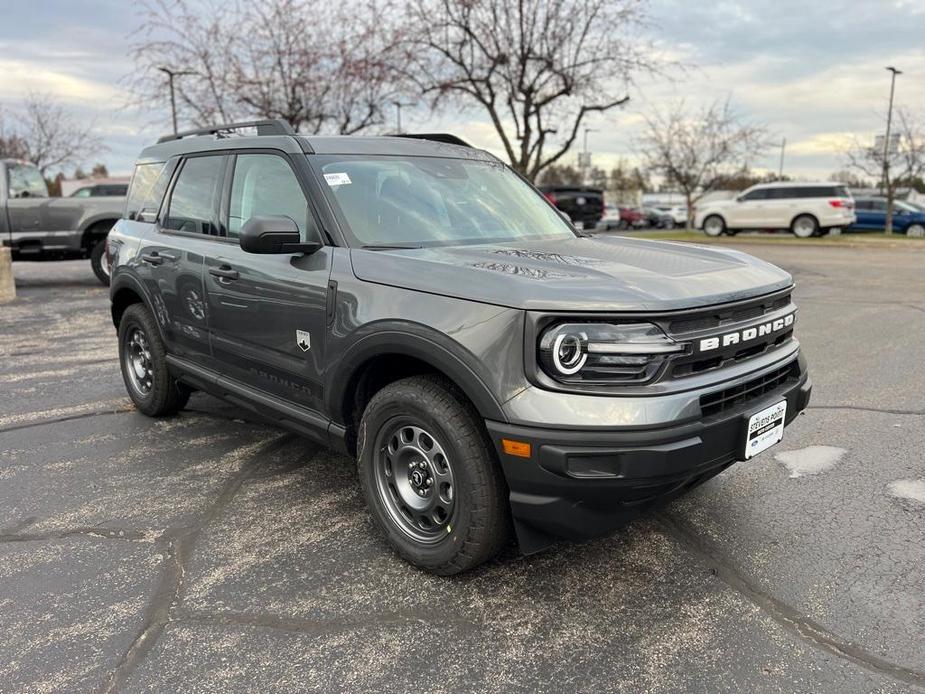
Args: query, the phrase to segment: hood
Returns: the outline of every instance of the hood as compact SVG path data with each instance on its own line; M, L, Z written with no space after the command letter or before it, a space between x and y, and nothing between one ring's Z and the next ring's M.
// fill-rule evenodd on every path
M792 285L791 275L776 267L739 251L621 237L580 237L562 240L377 251L357 249L350 250L354 271L360 280L520 309L556 311L660 311L704 306L762 295Z

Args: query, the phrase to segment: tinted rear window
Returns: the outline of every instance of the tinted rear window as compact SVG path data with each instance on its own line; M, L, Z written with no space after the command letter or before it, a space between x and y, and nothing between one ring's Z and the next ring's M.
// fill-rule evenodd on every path
M772 197L777 199L786 198L850 197L847 188L843 186L823 185L825 186L789 186L773 189L774 193Z

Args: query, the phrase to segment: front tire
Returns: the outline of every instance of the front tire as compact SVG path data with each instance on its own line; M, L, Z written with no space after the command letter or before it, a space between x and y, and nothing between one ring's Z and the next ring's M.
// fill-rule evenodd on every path
M132 304L123 314L118 330L120 366L128 394L137 409L149 416L156 417L173 414L185 406L191 394L190 389L177 382L169 373L166 360L166 349L152 315L143 304Z
M792 221L791 228L791 232L797 237L803 239L807 239L815 236L818 232L819 228L817 220L812 215L804 214L797 217Z
M414 565L439 575L450 575L466 571L492 558L508 540L510 523L505 484L490 443L477 413L453 384L437 376L417 376L390 383L373 396L362 415L358 438L358 472L364 497L375 522L397 553Z
M925 226L918 224L913 224L906 228L906 236L911 237L921 238L925 237Z
M726 230L726 224L722 217L718 215L710 215L703 221L703 230L706 235L710 237L720 237Z

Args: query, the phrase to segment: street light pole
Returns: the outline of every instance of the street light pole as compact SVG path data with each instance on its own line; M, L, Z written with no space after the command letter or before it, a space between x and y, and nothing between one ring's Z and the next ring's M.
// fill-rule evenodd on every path
M175 96L174 77L191 74L191 71L176 71L164 66L156 68L168 76L168 80L170 97L173 133L175 136L178 132L177 116Z
M783 173L785 153L786 142L786 138L784 136L782 139L780 152L779 173L779 180L783 180Z
M401 117L401 110L403 106L411 106L415 104L411 103L404 103L396 100L392 102L396 109L396 130L397 134L401 134L402 130Z
M584 155L582 163L581 161L582 179L582 183L586 185L588 177L588 172L590 168L590 154L588 148L588 136L589 132L597 132L597 129L585 127L584 130L584 136L583 149Z
M887 210L885 228L885 235L892 235L893 199L893 195L892 186L889 185L889 156L891 123L896 77L903 72L889 65L886 69L891 72L891 83L886 131L884 143L883 158L882 186L886 187L887 199Z

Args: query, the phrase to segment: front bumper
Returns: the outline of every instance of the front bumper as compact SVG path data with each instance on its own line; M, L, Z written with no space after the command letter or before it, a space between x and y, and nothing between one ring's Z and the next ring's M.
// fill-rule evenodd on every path
M807 371L801 368L800 373L773 390L715 415L657 427L581 430L540 428L488 421L486 425L499 456L510 491L510 503L521 550L527 554L544 548L558 537L582 539L609 533L642 513L673 498L712 477L743 457L746 422L750 415L781 400L787 399L786 425L808 406L812 385ZM517 457L504 453L502 438L531 443L531 458Z

